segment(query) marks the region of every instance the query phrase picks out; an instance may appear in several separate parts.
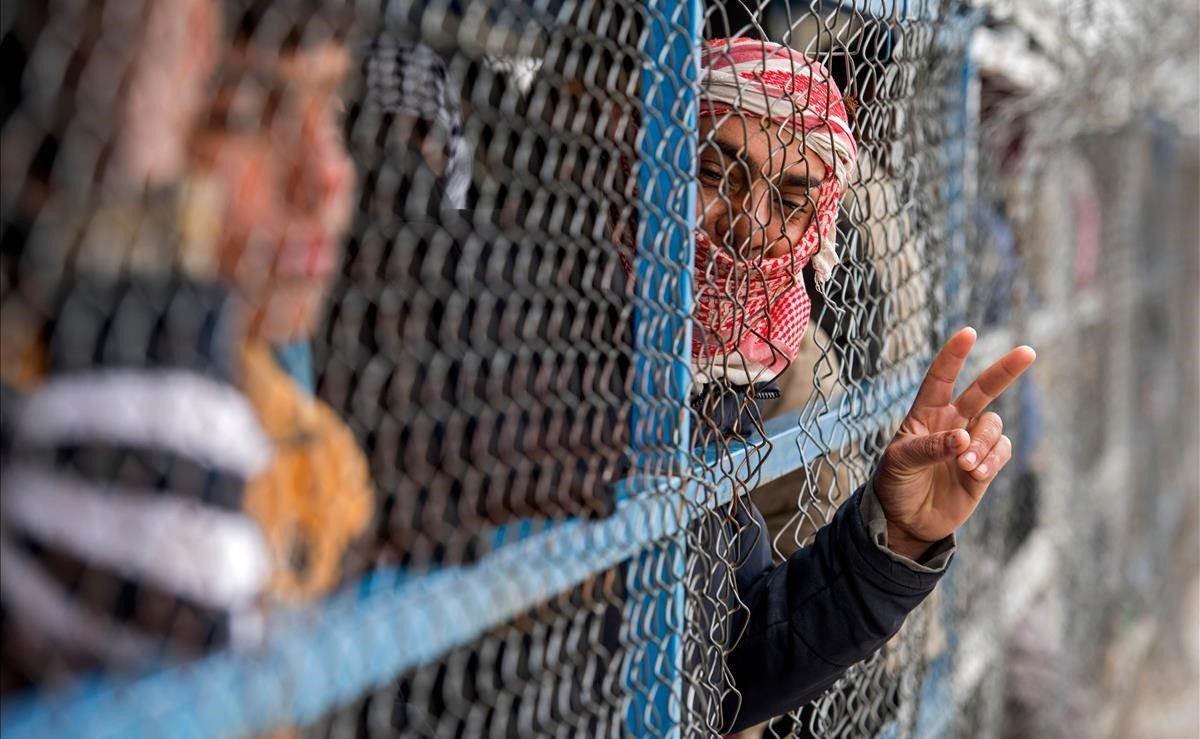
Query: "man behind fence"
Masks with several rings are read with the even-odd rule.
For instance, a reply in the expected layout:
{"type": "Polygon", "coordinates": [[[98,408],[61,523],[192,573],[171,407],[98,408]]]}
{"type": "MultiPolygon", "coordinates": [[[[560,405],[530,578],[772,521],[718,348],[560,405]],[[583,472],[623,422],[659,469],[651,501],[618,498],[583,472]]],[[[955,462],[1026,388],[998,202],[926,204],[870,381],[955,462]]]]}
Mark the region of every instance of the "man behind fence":
{"type": "MultiPolygon", "coordinates": [[[[951,336],[934,359],[909,412],[885,450],[872,480],[851,496],[810,544],[776,567],[761,515],[749,504],[734,504],[739,531],[730,561],[736,563],[737,597],[746,608],[731,608],[736,643],[726,658],[732,690],[725,693],[722,710],[726,730],[737,730],[794,709],[819,696],[853,664],[869,656],[895,634],[907,616],[933,589],[953,556],[955,530],[967,520],[1013,451],[999,416],[985,410],[1036,358],[1029,346],[1012,349],[956,397],[952,390],[977,337],[968,327],[951,336]]],[[[854,167],[857,151],[840,91],[822,65],[784,46],[743,38],[707,42],[701,52],[702,79],[699,228],[697,232],[697,338],[693,353],[699,379],[722,394],[753,393],[749,388],[774,379],[795,356],[808,321],[809,303],[800,273],[811,261],[819,286],[835,265],[834,237],[838,202],[854,167]]],[[[747,423],[744,415],[715,420],[725,430],[747,423]]]]}

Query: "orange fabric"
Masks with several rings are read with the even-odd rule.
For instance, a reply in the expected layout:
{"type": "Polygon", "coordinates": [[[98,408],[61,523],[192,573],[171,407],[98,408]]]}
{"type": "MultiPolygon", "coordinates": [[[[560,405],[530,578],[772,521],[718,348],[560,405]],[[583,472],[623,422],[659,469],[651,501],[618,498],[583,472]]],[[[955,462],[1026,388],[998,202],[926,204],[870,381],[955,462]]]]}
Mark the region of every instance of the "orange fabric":
{"type": "Polygon", "coordinates": [[[326,406],[295,383],[278,365],[267,345],[253,341],[242,352],[242,376],[244,389],[277,454],[269,469],[247,483],[243,508],[262,526],[277,567],[268,595],[277,600],[299,602],[322,595],[337,584],[342,557],[351,541],[363,532],[371,519],[374,498],[367,461],[348,427],[326,406]]]}
{"type": "MultiPolygon", "coordinates": [[[[8,320],[0,324],[0,335],[3,339],[0,343],[0,379],[17,389],[28,392],[41,383],[47,372],[47,351],[39,331],[41,323],[21,315],[22,320],[8,320]]],[[[6,318],[11,318],[14,312],[19,314],[20,308],[15,308],[6,318]]]]}

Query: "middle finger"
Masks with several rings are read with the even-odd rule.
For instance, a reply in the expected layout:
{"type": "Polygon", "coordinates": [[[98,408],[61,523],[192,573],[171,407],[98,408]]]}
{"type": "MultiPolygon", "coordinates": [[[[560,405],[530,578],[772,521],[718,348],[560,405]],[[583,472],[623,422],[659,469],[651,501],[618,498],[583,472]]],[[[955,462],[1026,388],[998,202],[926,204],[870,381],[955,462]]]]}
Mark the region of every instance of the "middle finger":
{"type": "Polygon", "coordinates": [[[955,407],[964,418],[972,419],[977,416],[1021,375],[1037,359],[1033,349],[1027,346],[1021,346],[1011,350],[992,365],[983,371],[979,376],[954,402],[955,407]]]}

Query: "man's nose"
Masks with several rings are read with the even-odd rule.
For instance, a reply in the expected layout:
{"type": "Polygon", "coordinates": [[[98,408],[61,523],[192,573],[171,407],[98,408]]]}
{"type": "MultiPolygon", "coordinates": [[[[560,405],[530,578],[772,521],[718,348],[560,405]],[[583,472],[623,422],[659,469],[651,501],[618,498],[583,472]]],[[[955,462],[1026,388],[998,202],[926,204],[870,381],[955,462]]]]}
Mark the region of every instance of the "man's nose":
{"type": "Polygon", "coordinates": [[[730,230],[735,241],[732,245],[737,253],[748,256],[762,256],[770,241],[770,228],[775,216],[777,207],[768,187],[753,187],[748,191],[731,198],[728,211],[732,220],[730,230]]]}

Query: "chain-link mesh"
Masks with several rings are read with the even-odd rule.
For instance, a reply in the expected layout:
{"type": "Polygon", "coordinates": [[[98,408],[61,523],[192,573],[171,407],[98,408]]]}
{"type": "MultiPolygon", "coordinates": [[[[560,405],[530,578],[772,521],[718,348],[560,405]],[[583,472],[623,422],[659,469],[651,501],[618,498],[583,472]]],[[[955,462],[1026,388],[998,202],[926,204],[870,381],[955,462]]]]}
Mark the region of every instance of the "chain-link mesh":
{"type": "MultiPolygon", "coordinates": [[[[979,329],[974,371],[1022,341],[1039,349],[1039,366],[994,405],[1015,445],[1013,459],[959,535],[955,565],[890,642],[813,699],[738,736],[1108,736],[1137,731],[1122,711],[1154,642],[1193,627],[1173,621],[1195,564],[1195,483],[1186,467],[1200,440],[1186,409],[1196,407],[1197,144],[1162,119],[1104,107],[1131,75],[1106,54],[1173,7],[1162,1],[1127,14],[1084,2],[1037,22],[999,2],[713,2],[345,3],[314,0],[5,0],[1,32],[3,500],[3,725],[15,735],[544,736],[712,736],[728,734],[748,697],[730,665],[753,607],[742,583],[756,541],[780,564],[801,550],[870,477],[938,346],[962,324],[979,329]],[[1003,36],[1015,27],[1042,47],[1075,21],[1092,29],[1063,47],[1034,86],[1003,36]],[[1088,77],[1100,58],[1109,82],[1088,77]]],[[[1137,43],[1128,63],[1174,62],[1179,30],[1153,50],[1137,43]]]]}

